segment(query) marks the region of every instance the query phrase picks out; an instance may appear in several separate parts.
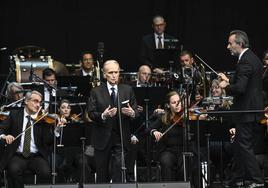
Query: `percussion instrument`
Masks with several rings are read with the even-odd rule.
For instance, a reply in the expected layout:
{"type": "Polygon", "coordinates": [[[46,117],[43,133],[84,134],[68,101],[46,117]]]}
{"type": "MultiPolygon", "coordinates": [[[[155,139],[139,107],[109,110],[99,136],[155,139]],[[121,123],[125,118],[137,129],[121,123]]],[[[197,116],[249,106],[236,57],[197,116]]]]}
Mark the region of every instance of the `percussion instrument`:
{"type": "Polygon", "coordinates": [[[52,68],[53,70],[53,61],[51,57],[52,56],[41,56],[38,58],[26,58],[23,56],[14,55],[14,59],[16,68],[16,81],[20,83],[31,81],[30,79],[32,75],[30,74],[34,73],[41,77],[42,77],[42,73],[45,68],[52,68]]]}

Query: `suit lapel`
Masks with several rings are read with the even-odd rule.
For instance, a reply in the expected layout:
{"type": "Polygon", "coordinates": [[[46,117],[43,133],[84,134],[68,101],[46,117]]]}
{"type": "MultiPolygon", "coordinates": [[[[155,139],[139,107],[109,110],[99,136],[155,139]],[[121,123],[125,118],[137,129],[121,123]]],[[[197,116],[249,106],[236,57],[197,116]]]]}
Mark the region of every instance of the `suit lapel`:
{"type": "Polygon", "coordinates": [[[112,104],[111,97],[108,90],[106,82],[105,84],[103,84],[102,90],[103,98],[106,104],[111,105],[112,104]]]}

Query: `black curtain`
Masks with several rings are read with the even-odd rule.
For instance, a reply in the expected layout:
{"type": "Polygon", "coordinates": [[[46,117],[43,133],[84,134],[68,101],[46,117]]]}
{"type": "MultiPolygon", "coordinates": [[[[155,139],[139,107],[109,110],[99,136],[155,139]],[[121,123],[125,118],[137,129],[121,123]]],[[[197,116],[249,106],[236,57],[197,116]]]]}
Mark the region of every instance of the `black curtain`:
{"type": "Polygon", "coordinates": [[[249,1],[245,5],[245,1],[222,1],[182,0],[178,1],[170,0],[126,1],[108,1],[100,0],[96,1],[82,0],[42,0],[38,1],[34,0],[2,0],[0,3],[0,22],[1,26],[0,35],[0,47],[7,47],[7,50],[1,52],[1,66],[0,73],[7,74],[8,62],[6,57],[12,53],[12,51],[21,46],[32,45],[40,46],[46,49],[48,53],[54,59],[64,63],[78,63],[78,58],[80,51],[85,49],[93,51],[97,55],[98,42],[104,42],[104,50],[105,59],[114,59],[118,60],[125,71],[131,72],[137,70],[139,49],[142,35],[152,32],[151,24],[152,18],[155,14],[161,14],[166,18],[167,24],[167,33],[176,36],[183,43],[184,48],[192,51],[200,56],[209,64],[217,70],[234,70],[234,59],[230,55],[226,48],[228,35],[231,30],[236,29],[240,29],[244,30],[248,33],[252,48],[261,58],[263,52],[267,47],[267,36],[268,30],[265,12],[265,6],[260,2],[249,1]]]}

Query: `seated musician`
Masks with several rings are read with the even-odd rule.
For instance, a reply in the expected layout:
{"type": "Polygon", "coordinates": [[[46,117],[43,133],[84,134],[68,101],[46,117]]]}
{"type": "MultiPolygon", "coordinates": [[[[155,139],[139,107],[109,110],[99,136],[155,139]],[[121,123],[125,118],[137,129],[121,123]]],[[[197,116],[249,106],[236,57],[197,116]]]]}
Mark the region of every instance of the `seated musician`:
{"type": "Polygon", "coordinates": [[[182,158],[183,140],[183,128],[178,123],[167,132],[163,134],[167,129],[175,123],[174,121],[178,121],[180,117],[176,118],[182,110],[181,101],[179,94],[175,91],[171,91],[166,95],[165,108],[165,113],[151,124],[149,129],[150,133],[154,137],[156,141],[159,145],[159,159],[161,167],[161,175],[163,181],[174,181],[178,179],[178,177],[182,177],[183,169],[182,171],[183,162],[182,158]],[[173,171],[176,166],[179,173],[177,177],[173,171]]]}
{"type": "Polygon", "coordinates": [[[93,76],[94,70],[93,72],[94,68],[94,63],[93,54],[91,52],[87,51],[83,51],[80,56],[80,62],[79,60],[81,68],[75,71],[75,75],[78,76],[88,76],[93,77],[94,75],[93,76]]]}
{"type": "MultiPolygon", "coordinates": [[[[41,104],[42,100],[42,95],[36,91],[26,92],[25,99],[25,105],[24,109],[15,110],[11,111],[9,116],[6,120],[1,123],[0,128],[0,137],[7,145],[6,151],[4,153],[0,163],[0,171],[7,169],[8,173],[8,177],[10,178],[9,187],[20,188],[24,187],[23,176],[23,172],[28,169],[38,176],[38,180],[42,178],[44,182],[48,182],[51,172],[50,167],[48,161],[49,153],[48,151],[49,147],[53,142],[53,134],[49,126],[45,126],[43,123],[33,124],[36,121],[33,118],[37,113],[40,109],[41,104]],[[33,127],[30,125],[34,125],[33,127]]],[[[57,125],[61,125],[60,121],[57,125]]]]}
{"type": "Polygon", "coordinates": [[[9,99],[13,102],[18,100],[22,98],[23,98],[23,92],[24,88],[18,83],[16,82],[12,82],[10,83],[9,83],[6,90],[6,94],[9,99]]]}
{"type": "MultiPolygon", "coordinates": [[[[57,165],[59,169],[59,175],[64,177],[59,177],[65,179],[65,183],[76,182],[82,183],[82,175],[83,164],[81,151],[81,147],[79,146],[65,146],[63,150],[59,150],[59,156],[60,160],[57,160],[62,164],[57,164],[57,165]]],[[[72,123],[81,123],[81,119],[78,115],[74,114],[71,114],[71,108],[70,103],[68,100],[64,99],[60,101],[59,109],[59,116],[65,118],[67,122],[67,126],[72,123]]],[[[87,178],[87,182],[89,182],[88,178],[90,173],[95,167],[94,168],[94,163],[93,156],[91,156],[85,155],[85,164],[86,168],[85,174],[87,178]]],[[[62,134],[64,134],[63,131],[62,134]]],[[[73,138],[68,138],[71,139],[73,138]]]]}
{"type": "Polygon", "coordinates": [[[141,65],[138,70],[137,77],[138,75],[137,79],[138,78],[136,83],[136,87],[145,87],[150,86],[151,70],[151,68],[149,66],[145,65],[141,65]]]}
{"type": "Polygon", "coordinates": [[[202,64],[201,63],[198,67],[193,56],[192,52],[191,52],[187,50],[183,50],[180,54],[179,56],[179,60],[181,68],[181,72],[180,74],[182,75],[183,81],[185,84],[189,84],[189,94],[191,101],[195,101],[199,100],[204,96],[206,92],[205,83],[205,70],[202,64]]]}

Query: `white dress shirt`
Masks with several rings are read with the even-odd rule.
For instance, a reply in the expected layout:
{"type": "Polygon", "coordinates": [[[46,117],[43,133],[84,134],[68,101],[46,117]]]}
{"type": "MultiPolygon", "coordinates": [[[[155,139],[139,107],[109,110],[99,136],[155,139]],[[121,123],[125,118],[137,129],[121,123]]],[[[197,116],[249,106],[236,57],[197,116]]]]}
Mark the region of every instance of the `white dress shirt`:
{"type": "MultiPolygon", "coordinates": [[[[35,143],[34,138],[34,132],[33,127],[32,125],[31,131],[31,136],[30,151],[32,153],[37,153],[38,151],[38,150],[35,143]]],[[[25,133],[23,132],[21,138],[21,140],[18,148],[17,151],[18,152],[22,153],[23,151],[24,139],[25,133]]],[[[23,124],[23,128],[22,130],[24,131],[26,128],[26,127],[28,120],[27,116],[29,115],[24,108],[23,124]]],[[[32,124],[34,123],[32,119],[31,121],[31,125],[32,124]]]]}
{"type": "Polygon", "coordinates": [[[161,37],[162,48],[164,48],[164,33],[163,33],[160,35],[159,35],[155,33],[154,32],[155,44],[157,50],[158,48],[158,43],[159,41],[158,36],[162,36],[161,37]]]}

